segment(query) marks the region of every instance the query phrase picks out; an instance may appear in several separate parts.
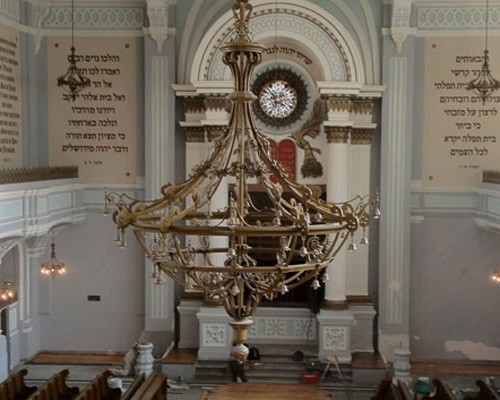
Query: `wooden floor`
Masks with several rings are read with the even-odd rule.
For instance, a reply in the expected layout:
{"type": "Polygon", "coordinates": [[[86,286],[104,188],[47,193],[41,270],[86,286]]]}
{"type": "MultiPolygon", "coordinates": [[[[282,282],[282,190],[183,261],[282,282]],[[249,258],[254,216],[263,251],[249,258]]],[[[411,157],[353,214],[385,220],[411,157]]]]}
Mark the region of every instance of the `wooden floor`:
{"type": "MultiPolygon", "coordinates": [[[[414,375],[433,376],[448,375],[467,375],[500,376],[500,362],[448,362],[428,360],[418,361],[413,360],[411,363],[411,373],[414,375]]],[[[122,365],[125,353],[111,352],[46,352],[39,353],[28,362],[35,364],[88,365],[122,365]]],[[[197,357],[197,349],[180,349],[174,348],[161,363],[168,364],[180,364],[191,365],[196,363],[197,357]]],[[[365,353],[354,353],[352,363],[353,368],[386,368],[380,357],[376,355],[365,353]]]]}
{"type": "Polygon", "coordinates": [[[293,384],[259,383],[236,383],[225,385],[209,390],[204,393],[203,400],[271,400],[333,400],[334,396],[329,392],[305,385],[293,384]]]}
{"type": "Polygon", "coordinates": [[[34,364],[50,364],[73,365],[122,365],[124,359],[125,353],[109,352],[104,353],[90,352],[52,352],[47,351],[43,352],[40,352],[28,362],[34,364]]]}

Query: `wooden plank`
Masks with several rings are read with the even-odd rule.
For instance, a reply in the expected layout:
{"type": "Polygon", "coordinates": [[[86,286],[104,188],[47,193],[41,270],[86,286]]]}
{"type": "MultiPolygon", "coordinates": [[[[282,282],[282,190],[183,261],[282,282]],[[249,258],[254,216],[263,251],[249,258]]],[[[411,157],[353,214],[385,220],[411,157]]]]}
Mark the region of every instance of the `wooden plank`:
{"type": "Polygon", "coordinates": [[[271,399],[276,400],[333,400],[334,396],[330,393],[316,388],[304,385],[290,384],[262,383],[232,383],[234,384],[224,385],[205,392],[203,400],[267,400],[271,399]]]}

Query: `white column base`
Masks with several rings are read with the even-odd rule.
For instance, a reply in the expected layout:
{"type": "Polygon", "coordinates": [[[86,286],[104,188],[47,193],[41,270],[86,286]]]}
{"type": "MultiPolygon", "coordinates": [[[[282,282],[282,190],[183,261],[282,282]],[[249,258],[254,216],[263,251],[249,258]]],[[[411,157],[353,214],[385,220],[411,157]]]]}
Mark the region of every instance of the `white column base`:
{"type": "Polygon", "coordinates": [[[351,341],[352,329],[354,318],[351,310],[321,310],[317,317],[319,328],[319,340],[318,357],[323,358],[329,357],[335,352],[340,363],[349,363],[352,361],[351,348],[351,341]]]}
{"type": "Polygon", "coordinates": [[[376,315],[376,312],[372,304],[350,304],[349,307],[353,315],[354,320],[352,329],[351,340],[351,350],[357,352],[374,352],[374,348],[373,344],[374,338],[374,319],[376,315]]]}
{"type": "Polygon", "coordinates": [[[199,342],[198,359],[203,360],[229,360],[232,346],[232,329],[229,324],[232,319],[228,316],[223,307],[206,307],[202,306],[197,314],[199,325],[199,342]]]}
{"type": "Polygon", "coordinates": [[[179,315],[179,324],[180,334],[178,347],[182,349],[191,348],[198,348],[200,341],[199,335],[200,329],[197,314],[202,306],[202,300],[192,299],[182,299],[177,308],[179,315]]]}

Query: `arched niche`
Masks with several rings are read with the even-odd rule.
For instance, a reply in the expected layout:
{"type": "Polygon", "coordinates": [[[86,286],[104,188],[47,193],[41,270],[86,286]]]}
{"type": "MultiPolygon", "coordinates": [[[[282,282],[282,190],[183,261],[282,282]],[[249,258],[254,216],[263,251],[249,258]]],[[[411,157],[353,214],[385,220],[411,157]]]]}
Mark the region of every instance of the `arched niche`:
{"type": "MultiPolygon", "coordinates": [[[[279,3],[277,12],[275,1],[265,0],[256,0],[252,2],[254,9],[250,27],[254,40],[272,48],[274,44],[290,49],[296,54],[287,54],[286,50],[276,55],[278,59],[287,58],[294,58],[297,64],[304,64],[306,59],[310,60],[308,70],[319,81],[365,83],[365,76],[361,54],[354,41],[342,24],[331,14],[325,16],[325,10],[311,3],[297,0],[289,0],[279,3]]],[[[223,64],[220,49],[222,45],[230,40],[234,22],[232,11],[225,13],[206,33],[199,45],[195,54],[190,75],[190,82],[196,86],[200,82],[229,81],[231,77],[229,69],[223,64]]],[[[273,55],[268,53],[268,57],[273,55]]]]}

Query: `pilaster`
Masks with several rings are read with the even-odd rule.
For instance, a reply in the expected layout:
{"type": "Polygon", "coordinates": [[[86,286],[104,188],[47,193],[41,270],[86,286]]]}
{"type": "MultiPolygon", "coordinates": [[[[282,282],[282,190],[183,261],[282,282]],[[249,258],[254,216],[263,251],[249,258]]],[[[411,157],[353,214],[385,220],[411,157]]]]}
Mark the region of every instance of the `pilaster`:
{"type": "Polygon", "coordinates": [[[382,136],[381,175],[381,210],[383,217],[380,222],[379,287],[379,350],[386,359],[393,360],[395,348],[409,346],[409,231],[410,214],[409,209],[409,191],[411,156],[411,138],[409,134],[408,96],[409,62],[406,57],[394,56],[389,59],[388,74],[388,92],[384,102],[384,118],[387,127],[382,136]]]}
{"type": "MultiPolygon", "coordinates": [[[[144,82],[150,82],[145,91],[146,103],[145,123],[146,127],[145,154],[146,194],[146,198],[157,198],[161,196],[160,189],[164,184],[175,181],[175,136],[167,133],[175,132],[175,100],[171,91],[170,87],[174,74],[171,68],[172,61],[168,55],[157,55],[146,57],[146,66],[147,76],[144,82]]],[[[160,352],[165,349],[169,339],[165,331],[169,332],[173,337],[174,321],[174,282],[170,279],[164,279],[162,284],[149,278],[153,267],[147,258],[145,262],[146,308],[146,313],[145,323],[149,338],[153,341],[155,349],[160,352]]],[[[152,50],[147,46],[145,54],[151,54],[152,50]]],[[[172,47],[174,43],[169,43],[172,47]]]]}

